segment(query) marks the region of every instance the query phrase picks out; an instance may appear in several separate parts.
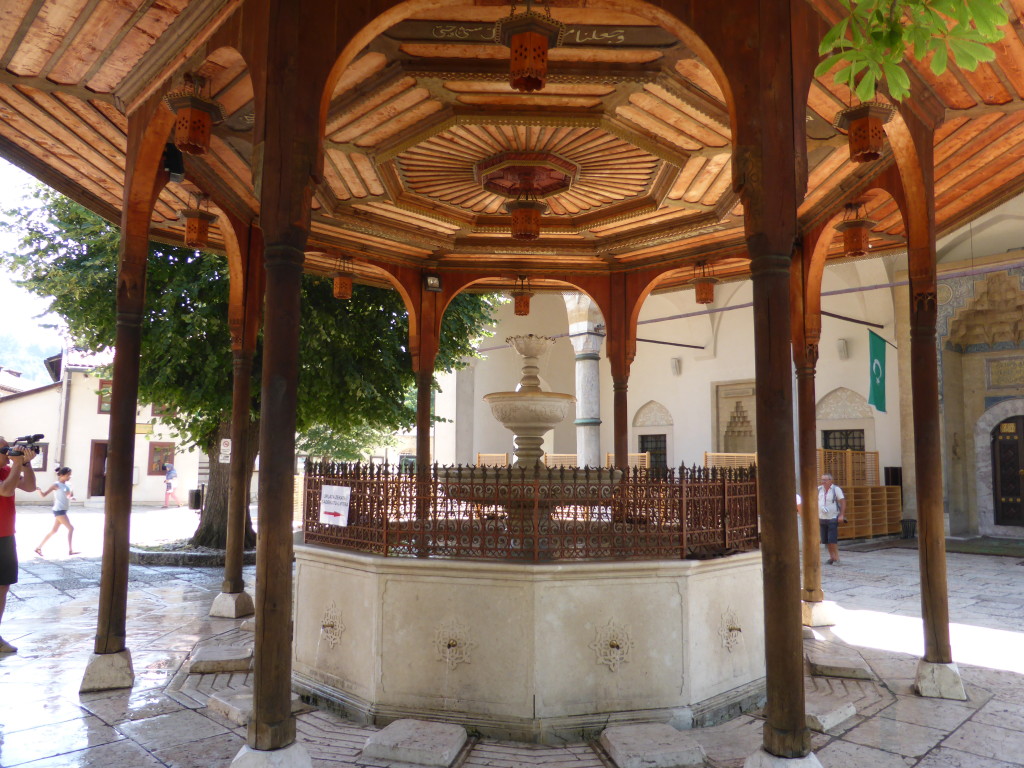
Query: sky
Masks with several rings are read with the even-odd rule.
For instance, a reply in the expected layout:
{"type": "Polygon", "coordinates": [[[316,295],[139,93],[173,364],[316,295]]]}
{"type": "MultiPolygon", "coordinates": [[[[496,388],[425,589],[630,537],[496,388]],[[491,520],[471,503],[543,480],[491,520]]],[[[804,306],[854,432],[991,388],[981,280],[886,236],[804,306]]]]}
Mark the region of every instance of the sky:
{"type": "MultiPolygon", "coordinates": [[[[59,330],[50,326],[62,324],[59,317],[46,314],[49,302],[15,285],[16,274],[3,270],[0,274],[0,310],[4,318],[0,325],[0,368],[21,371],[22,376],[14,379],[4,375],[4,383],[14,383],[27,389],[51,382],[42,362],[45,357],[60,352],[64,343],[59,330]]],[[[0,218],[5,210],[21,205],[28,194],[28,186],[37,183],[31,176],[0,158],[0,218]]],[[[16,248],[17,235],[0,230],[0,249],[8,253],[16,248]]]]}

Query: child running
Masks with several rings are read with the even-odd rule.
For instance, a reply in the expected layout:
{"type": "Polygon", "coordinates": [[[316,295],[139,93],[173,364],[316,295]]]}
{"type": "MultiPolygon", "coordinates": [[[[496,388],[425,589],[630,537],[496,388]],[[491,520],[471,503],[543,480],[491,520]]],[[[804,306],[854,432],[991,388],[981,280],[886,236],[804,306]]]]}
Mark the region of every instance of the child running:
{"type": "Polygon", "coordinates": [[[59,529],[62,524],[68,529],[68,547],[69,555],[75,555],[80,553],[72,549],[72,540],[74,528],[70,522],[67,514],[70,500],[75,498],[70,483],[72,469],[65,467],[56,469],[57,481],[45,490],[40,489],[39,492],[44,499],[49,493],[54,492],[53,510],[54,518],[53,526],[34,551],[38,556],[43,557],[42,548],[46,543],[59,529]]]}

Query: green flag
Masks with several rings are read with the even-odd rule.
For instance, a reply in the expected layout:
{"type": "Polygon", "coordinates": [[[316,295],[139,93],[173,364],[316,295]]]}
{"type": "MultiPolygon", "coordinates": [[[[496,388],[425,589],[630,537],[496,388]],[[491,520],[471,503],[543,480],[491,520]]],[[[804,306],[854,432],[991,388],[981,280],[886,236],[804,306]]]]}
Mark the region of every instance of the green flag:
{"type": "Polygon", "coordinates": [[[886,412],[885,370],[886,362],[886,341],[874,332],[869,330],[870,379],[868,403],[875,406],[878,411],[886,412]]]}

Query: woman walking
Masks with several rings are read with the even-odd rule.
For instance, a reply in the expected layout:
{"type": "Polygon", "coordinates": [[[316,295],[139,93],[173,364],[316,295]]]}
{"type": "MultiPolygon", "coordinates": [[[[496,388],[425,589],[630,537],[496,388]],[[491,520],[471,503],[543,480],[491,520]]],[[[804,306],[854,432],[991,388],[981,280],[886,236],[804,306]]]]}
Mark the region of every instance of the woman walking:
{"type": "Polygon", "coordinates": [[[45,490],[39,489],[41,496],[45,498],[49,493],[54,492],[53,510],[54,518],[53,526],[34,551],[38,556],[43,557],[42,548],[46,543],[59,529],[63,524],[68,530],[68,547],[69,555],[75,555],[80,553],[72,549],[72,540],[74,529],[68,518],[69,501],[74,498],[70,482],[72,472],[70,468],[63,467],[56,469],[57,481],[45,490]]]}

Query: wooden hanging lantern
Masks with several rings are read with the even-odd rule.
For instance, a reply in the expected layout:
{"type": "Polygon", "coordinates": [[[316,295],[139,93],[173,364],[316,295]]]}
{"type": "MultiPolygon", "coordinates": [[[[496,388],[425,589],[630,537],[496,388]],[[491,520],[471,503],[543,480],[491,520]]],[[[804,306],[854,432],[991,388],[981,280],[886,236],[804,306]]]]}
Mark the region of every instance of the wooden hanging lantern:
{"type": "Polygon", "coordinates": [[[533,294],[530,288],[529,281],[525,276],[521,276],[517,279],[516,286],[512,292],[514,304],[514,314],[517,316],[528,316],[530,312],[530,302],[533,294]]]}
{"type": "Polygon", "coordinates": [[[532,0],[527,0],[525,12],[516,14],[515,0],[513,1],[510,15],[498,21],[495,28],[495,38],[511,49],[510,76],[509,85],[517,91],[530,93],[544,88],[548,69],[548,50],[561,44],[566,27],[551,17],[549,8],[545,2],[545,15],[532,11],[532,0]]]}
{"type": "Polygon", "coordinates": [[[342,300],[348,300],[352,298],[353,290],[353,275],[351,267],[351,260],[347,258],[340,258],[338,261],[338,267],[337,271],[333,273],[333,295],[335,299],[342,300]]]}
{"type": "Polygon", "coordinates": [[[863,203],[850,203],[845,206],[844,219],[836,225],[835,229],[843,234],[844,254],[848,257],[861,257],[866,256],[870,248],[869,242],[870,234],[875,222],[867,218],[863,212],[863,203]]]}
{"type": "Polygon", "coordinates": [[[190,248],[199,249],[206,247],[209,241],[209,226],[219,218],[215,214],[211,214],[208,209],[208,196],[200,194],[192,195],[190,207],[182,210],[180,214],[185,221],[185,245],[190,248]]]}
{"type": "Polygon", "coordinates": [[[850,156],[851,161],[857,163],[870,162],[879,159],[883,151],[885,140],[884,124],[888,122],[895,110],[890,105],[874,102],[869,102],[843,109],[837,113],[834,124],[837,128],[847,131],[850,156]]]}
{"type": "Polygon", "coordinates": [[[333,281],[333,295],[335,299],[344,300],[351,299],[353,291],[353,281],[351,275],[335,275],[333,281]]]}
{"type": "Polygon", "coordinates": [[[207,81],[203,77],[193,74],[186,74],[183,86],[178,90],[168,93],[164,98],[164,102],[175,114],[174,134],[173,143],[180,151],[195,155],[202,155],[209,151],[212,126],[225,118],[220,104],[201,94],[207,81]]]}
{"type": "Polygon", "coordinates": [[[539,238],[541,217],[546,208],[546,204],[526,196],[505,203],[506,210],[511,214],[511,233],[513,238],[521,240],[531,240],[539,238]]]}
{"type": "Polygon", "coordinates": [[[695,291],[695,299],[698,304],[706,305],[714,302],[714,287],[720,281],[713,276],[713,269],[705,262],[698,262],[694,268],[694,275],[691,282],[693,283],[695,291]]]}

